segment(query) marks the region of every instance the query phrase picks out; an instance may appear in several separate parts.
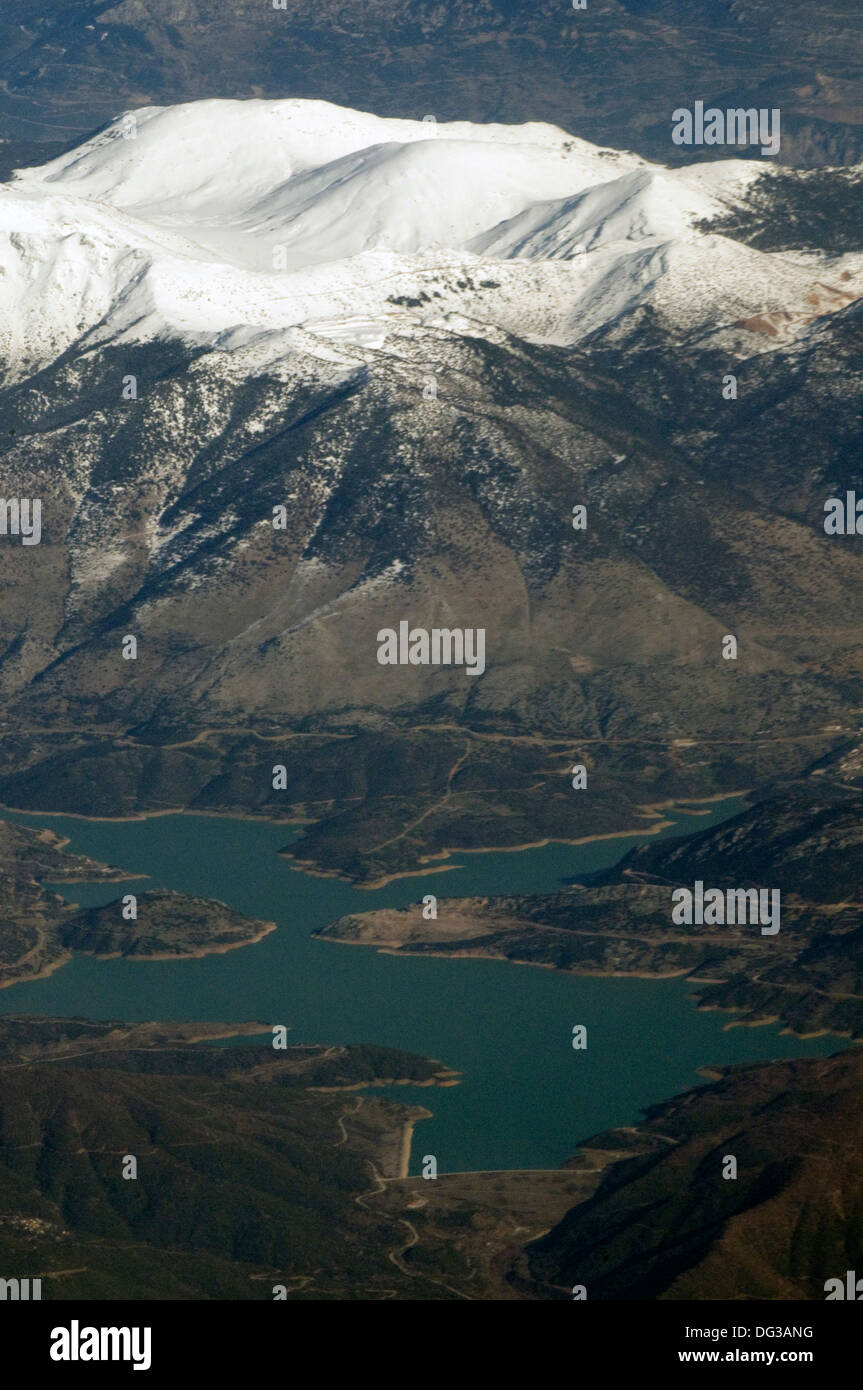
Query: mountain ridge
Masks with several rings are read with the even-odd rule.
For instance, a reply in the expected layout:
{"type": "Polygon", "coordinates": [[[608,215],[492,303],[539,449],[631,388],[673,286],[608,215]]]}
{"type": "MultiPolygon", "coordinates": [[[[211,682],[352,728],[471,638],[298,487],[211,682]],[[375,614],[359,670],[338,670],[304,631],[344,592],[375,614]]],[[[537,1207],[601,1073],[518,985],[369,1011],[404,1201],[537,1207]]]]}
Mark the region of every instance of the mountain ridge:
{"type": "MultiPolygon", "coordinates": [[[[278,334],[304,327],[330,341],[383,346],[398,327],[474,321],[540,342],[574,343],[639,305],[652,303],[671,330],[708,331],[717,319],[772,314],[780,321],[813,294],[816,261],[791,251],[766,255],[753,246],[713,232],[712,226],[736,228],[751,188],[770,176],[739,159],[676,170],[588,144],[546,124],[514,127],[391,121],[320,102],[213,101],[129,114],[73,151],[39,168],[22,169],[0,192],[0,303],[6,312],[0,354],[10,375],[30,374],[70,348],[175,336],[227,350],[271,333],[275,357],[292,346],[278,334]]],[[[843,306],[863,289],[863,254],[845,251],[820,259],[821,274],[839,282],[817,304],[823,314],[843,306]]]]}

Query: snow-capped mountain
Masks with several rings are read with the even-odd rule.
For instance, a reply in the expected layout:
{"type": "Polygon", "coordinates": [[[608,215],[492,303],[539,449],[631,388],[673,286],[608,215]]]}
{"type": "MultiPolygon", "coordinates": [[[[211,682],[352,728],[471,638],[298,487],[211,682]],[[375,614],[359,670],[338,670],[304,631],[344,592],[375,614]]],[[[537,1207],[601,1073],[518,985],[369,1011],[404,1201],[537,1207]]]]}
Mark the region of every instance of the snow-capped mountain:
{"type": "Polygon", "coordinates": [[[830,279],[821,312],[847,304],[863,285],[862,256],[767,255],[709,228],[736,207],[764,171],[751,162],[729,161],[673,171],[625,153],[596,148],[551,125],[500,126],[385,119],[316,101],[206,101],[128,114],[76,149],[40,168],[24,169],[0,191],[0,358],[13,379],[46,364],[73,345],[175,338],[225,348],[256,342],[259,353],[274,359],[291,350],[286,331],[303,327],[318,337],[380,348],[393,328],[410,324],[502,330],[540,343],[573,344],[642,304],[653,304],[672,333],[708,334],[723,326],[771,315],[786,334],[815,315],[805,310],[817,281],[830,279]]]}
{"type": "Polygon", "coordinates": [[[860,257],[851,232],[856,193],[848,171],[777,175],[735,160],[673,170],[588,145],[551,126],[487,127],[383,120],[316,102],[216,102],[143,112],[0,188],[0,449],[4,498],[40,499],[41,543],[0,543],[0,802],[110,815],[179,805],[286,813],[271,776],[273,762],[290,763],[290,804],[305,817],[332,816],[337,840],[317,856],[359,873],[401,871],[436,844],[517,844],[632,827],[638,801],[736,788],[804,765],[838,739],[850,700],[863,704],[858,633],[847,617],[863,603],[863,558],[823,532],[823,500],[855,485],[860,257]],[[489,659],[475,680],[456,667],[381,666],[375,634],[406,620],[421,627],[483,628],[489,659]],[[574,804],[564,772],[575,753],[591,760],[598,794],[574,804]],[[737,636],[742,656],[732,672],[719,654],[724,633],[737,636]],[[821,250],[825,219],[812,208],[826,195],[832,250],[821,250]],[[573,505],[587,507],[587,530],[573,529],[573,505]],[[134,662],[120,655],[127,634],[139,642],[134,662]],[[767,226],[785,249],[760,250],[767,226]],[[740,387],[733,403],[722,390],[728,372],[740,387]]]}

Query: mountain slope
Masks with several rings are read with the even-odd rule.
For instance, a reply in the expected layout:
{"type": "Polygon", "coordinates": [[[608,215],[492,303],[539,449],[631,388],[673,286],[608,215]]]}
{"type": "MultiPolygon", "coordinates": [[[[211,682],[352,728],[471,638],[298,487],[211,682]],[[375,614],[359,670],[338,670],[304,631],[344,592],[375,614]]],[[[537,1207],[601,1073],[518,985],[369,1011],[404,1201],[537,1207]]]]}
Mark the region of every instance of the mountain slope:
{"type": "Polygon", "coordinates": [[[618,1135],[602,1135],[582,1148],[582,1160],[589,1163],[592,1144],[605,1151],[618,1142],[624,1156],[605,1173],[597,1193],[527,1251],[527,1266],[535,1295],[567,1298],[574,1283],[586,1285],[589,1299],[824,1300],[827,1279],[845,1280],[846,1270],[856,1268],[863,1224],[858,1136],[861,1122],[861,1053],[857,1050],[833,1058],[724,1068],[717,1082],[650,1109],[645,1123],[618,1135]],[[737,1158],[737,1178],[723,1178],[727,1155],[737,1158]]]}
{"type": "MultiPolygon", "coordinates": [[[[42,1278],[44,1299],[274,1299],[279,1287],[303,1298],[384,1298],[392,1295],[391,1247],[399,1248],[399,1218],[379,1210],[372,1213],[358,1199],[378,1186],[377,1175],[398,1176],[404,1132],[427,1112],[367,1095],[346,1097],[342,1092],[394,1080],[434,1083],[451,1077],[439,1064],[383,1047],[274,1049],[265,1035],[256,1045],[202,1046],[195,1044],[238,1033],[237,1024],[126,1024],[18,1017],[0,1022],[0,1260],[20,1278],[42,1278]]],[[[464,1262],[446,1251],[436,1272],[398,1289],[404,1297],[440,1298],[440,1272],[464,1277],[464,1262]]]]}
{"type": "MultiPolygon", "coordinates": [[[[643,805],[676,796],[709,796],[801,771],[856,729],[863,651],[846,614],[861,602],[859,549],[823,532],[823,501],[840,481],[852,485],[860,253],[849,233],[837,255],[792,245],[775,254],[748,243],[754,189],[762,210],[774,184],[786,218],[803,186],[732,160],[674,171],[588,147],[552,127],[429,129],[309,102],[216,102],[147,114],[134,140],[113,128],[43,170],[29,169],[0,191],[4,382],[0,397],[0,441],[7,495],[42,500],[41,545],[2,538],[0,684],[8,723],[0,741],[0,800],[15,806],[120,814],[179,805],[309,819],[299,856],[361,880],[403,871],[446,846],[511,845],[632,829],[643,805]],[[400,624],[485,630],[486,669],[380,665],[377,633],[400,624]],[[574,796],[568,778],[575,761],[591,766],[591,795],[574,796]],[[276,246],[294,258],[294,269],[254,269],[276,246]],[[243,152],[236,180],[218,158],[220,149],[243,152]],[[736,663],[721,656],[726,634],[740,644],[736,663]],[[733,401],[722,390],[730,370],[742,388],[733,401]],[[576,506],[586,507],[586,530],[572,529],[576,506]],[[840,378],[841,410],[824,409],[840,378]],[[445,233],[453,245],[415,250],[445,233]],[[480,224],[490,248],[471,251],[480,224]],[[393,168],[408,180],[390,197],[393,168]]],[[[844,175],[831,184],[837,217],[850,220],[855,188],[844,175]]]]}
{"type": "Polygon", "coordinates": [[[212,97],[323,97],[340,104],[369,106],[387,116],[517,122],[540,119],[576,129],[587,138],[663,160],[676,154],[670,140],[671,112],[692,94],[709,104],[778,107],[782,110],[782,160],[792,163],[834,165],[860,159],[859,75],[861,43],[860,9],[854,0],[833,0],[829,6],[778,6],[771,0],[594,0],[580,13],[558,0],[465,0],[453,7],[430,0],[375,0],[364,7],[361,21],[338,0],[293,0],[284,10],[252,0],[219,7],[206,0],[76,0],[43,0],[36,14],[28,0],[7,0],[0,19],[0,134],[18,139],[71,140],[132,105],[162,105],[212,97]]]}

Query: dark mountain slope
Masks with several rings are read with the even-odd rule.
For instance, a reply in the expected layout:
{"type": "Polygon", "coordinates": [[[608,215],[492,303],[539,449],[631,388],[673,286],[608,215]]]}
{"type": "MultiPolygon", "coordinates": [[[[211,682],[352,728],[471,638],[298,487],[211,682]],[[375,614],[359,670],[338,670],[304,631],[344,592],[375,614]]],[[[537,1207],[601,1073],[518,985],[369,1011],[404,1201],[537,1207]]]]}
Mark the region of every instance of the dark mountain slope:
{"type": "Polygon", "coordinates": [[[527,1251],[527,1266],[535,1292],[544,1297],[569,1297],[572,1284],[586,1284],[589,1299],[823,1300],[825,1281],[859,1267],[863,1225],[863,1176],[859,1142],[863,1117],[863,1058],[857,1049],[836,1058],[724,1069],[719,1081],[651,1109],[644,1124],[618,1135],[601,1135],[579,1151],[587,1164],[592,1146],[608,1150],[616,1138],[625,1154],[605,1175],[596,1194],[527,1251]],[[727,1155],[737,1159],[737,1178],[722,1177],[727,1155]]]}
{"type": "Polygon", "coordinates": [[[859,6],[852,0],[834,0],[828,5],[779,7],[771,0],[593,0],[580,12],[557,0],[475,0],[448,6],[429,0],[376,0],[355,12],[334,0],[289,0],[280,10],[261,0],[239,0],[227,7],[210,0],[76,0],[47,0],[35,15],[27,0],[7,0],[0,23],[0,134],[19,140],[68,140],[129,107],[211,97],[308,96],[397,116],[513,121],[550,120],[585,137],[665,160],[680,154],[670,139],[672,110],[697,99],[721,105],[781,108],[783,161],[801,165],[848,164],[861,158],[859,80],[861,33],[859,6]]]}

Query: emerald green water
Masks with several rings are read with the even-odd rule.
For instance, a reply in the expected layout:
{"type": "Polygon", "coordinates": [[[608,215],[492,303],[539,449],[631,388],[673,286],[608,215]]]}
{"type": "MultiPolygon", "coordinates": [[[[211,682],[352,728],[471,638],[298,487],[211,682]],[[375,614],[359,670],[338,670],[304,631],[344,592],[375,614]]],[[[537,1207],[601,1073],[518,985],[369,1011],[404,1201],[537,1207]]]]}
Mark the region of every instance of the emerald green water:
{"type": "MultiPolygon", "coordinates": [[[[69,836],[71,849],[145,877],[125,884],[55,885],[70,901],[91,906],[152,886],[220,899],[246,915],[278,922],[278,929],[256,945],[195,960],[155,962],[77,958],[45,979],[0,991],[0,1012],[123,1019],[253,1021],[289,1025],[291,1042],[384,1044],[431,1056],[462,1072],[458,1087],[388,1089],[394,1099],[418,1102],[434,1112],[415,1132],[411,1171],[419,1173],[423,1155],[435,1154],[439,1171],[557,1166],[591,1133],[637,1120],[642,1109],[698,1082],[698,1066],[836,1052],[843,1044],[836,1038],[797,1040],[772,1027],[728,1029],[729,1015],[697,1011],[685,980],[583,979],[560,972],[487,960],[399,957],[312,939],[310,932],[348,912],[419,903],[426,892],[452,896],[554,891],[564,879],[612,865],[640,838],[603,840],[580,846],[556,844],[522,852],[455,855],[451,871],[401,879],[373,892],[302,872],[276,853],[298,833],[288,825],[178,814],[128,823],[2,812],[4,818],[69,836]],[[575,1052],[570,1044],[575,1023],[588,1026],[588,1050],[575,1052]]],[[[725,801],[708,816],[677,814],[672,834],[690,833],[738,811],[740,802],[725,801]]]]}

